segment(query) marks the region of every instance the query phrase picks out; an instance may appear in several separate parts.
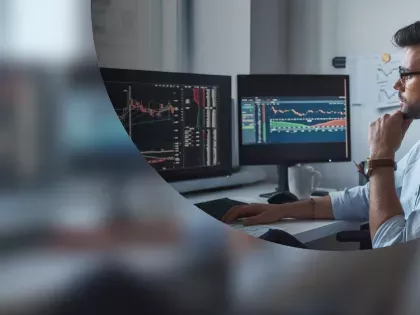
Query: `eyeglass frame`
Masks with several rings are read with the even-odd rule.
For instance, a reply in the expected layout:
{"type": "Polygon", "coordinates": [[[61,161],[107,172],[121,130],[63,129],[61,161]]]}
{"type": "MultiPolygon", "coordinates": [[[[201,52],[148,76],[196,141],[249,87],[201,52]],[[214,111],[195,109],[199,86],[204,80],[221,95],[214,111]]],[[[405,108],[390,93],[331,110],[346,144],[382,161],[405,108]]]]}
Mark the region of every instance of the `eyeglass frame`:
{"type": "Polygon", "coordinates": [[[406,71],[403,67],[399,66],[399,73],[401,82],[405,83],[404,82],[405,77],[417,75],[420,75],[420,71],[406,71]]]}

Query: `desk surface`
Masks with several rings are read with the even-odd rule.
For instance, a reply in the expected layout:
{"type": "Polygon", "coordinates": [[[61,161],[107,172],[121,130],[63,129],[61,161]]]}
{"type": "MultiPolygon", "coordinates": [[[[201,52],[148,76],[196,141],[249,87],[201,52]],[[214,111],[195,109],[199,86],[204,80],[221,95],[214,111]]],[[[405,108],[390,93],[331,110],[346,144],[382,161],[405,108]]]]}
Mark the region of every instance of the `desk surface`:
{"type": "MultiPolygon", "coordinates": [[[[306,221],[288,220],[284,220],[273,224],[250,227],[244,227],[239,223],[232,224],[231,226],[244,232],[257,237],[263,234],[269,229],[280,229],[285,231],[294,236],[299,240],[304,243],[330,236],[338,232],[348,230],[356,230],[360,228],[360,223],[335,220],[310,220],[306,221]]],[[[184,196],[193,203],[199,203],[221,198],[228,198],[248,203],[267,203],[267,199],[259,197],[259,194],[273,192],[275,189],[275,184],[271,183],[261,183],[242,187],[212,192],[197,193],[184,196]]]]}

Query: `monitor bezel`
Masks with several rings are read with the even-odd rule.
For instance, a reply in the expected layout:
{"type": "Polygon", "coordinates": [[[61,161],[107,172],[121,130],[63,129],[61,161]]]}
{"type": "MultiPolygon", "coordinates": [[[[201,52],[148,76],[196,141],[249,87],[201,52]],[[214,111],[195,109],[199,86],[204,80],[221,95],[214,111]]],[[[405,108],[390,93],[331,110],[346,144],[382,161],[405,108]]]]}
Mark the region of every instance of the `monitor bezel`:
{"type": "MultiPolygon", "coordinates": [[[[245,166],[268,165],[287,165],[302,164],[348,162],[352,161],[351,138],[351,130],[350,81],[350,76],[337,74],[330,75],[320,74],[239,74],[237,77],[237,89],[236,93],[237,99],[237,123],[239,158],[239,164],[245,166]],[[256,78],[254,79],[263,78],[265,79],[272,78],[277,80],[280,79],[290,78],[291,76],[298,78],[316,79],[317,78],[336,78],[341,80],[345,80],[347,94],[346,92],[347,134],[347,144],[348,156],[341,158],[317,158],[309,159],[301,158],[297,159],[277,158],[277,155],[268,155],[264,162],[260,162],[254,161],[244,153],[244,148],[242,134],[242,112],[241,79],[246,78],[256,78]]],[[[275,150],[281,149],[283,145],[276,145],[265,145],[265,148],[269,148],[275,150]]]]}
{"type": "MultiPolygon", "coordinates": [[[[230,136],[232,132],[232,103],[231,99],[232,83],[232,77],[225,75],[191,74],[191,73],[138,70],[118,68],[100,67],[101,76],[104,82],[110,79],[123,82],[126,81],[131,82],[148,83],[153,82],[165,84],[209,85],[215,85],[220,86],[221,93],[220,98],[221,110],[217,115],[223,115],[228,123],[224,126],[219,134],[228,133],[230,136]]],[[[222,151],[224,152],[223,160],[219,166],[209,167],[200,167],[188,169],[166,170],[162,171],[156,170],[153,166],[149,164],[166,182],[177,182],[191,180],[229,176],[233,174],[232,157],[232,136],[228,137],[223,137],[223,147],[222,151]]],[[[117,120],[117,115],[114,116],[117,120]]]]}

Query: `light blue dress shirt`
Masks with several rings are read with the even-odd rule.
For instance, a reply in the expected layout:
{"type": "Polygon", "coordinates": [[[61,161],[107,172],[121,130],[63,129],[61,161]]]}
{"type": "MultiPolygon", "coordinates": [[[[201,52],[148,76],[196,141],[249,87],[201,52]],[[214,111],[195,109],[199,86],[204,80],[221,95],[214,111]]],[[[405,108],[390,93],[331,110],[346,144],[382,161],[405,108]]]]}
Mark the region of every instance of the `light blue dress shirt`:
{"type": "MultiPolygon", "coordinates": [[[[404,215],[395,216],[381,225],[374,237],[372,241],[373,248],[378,248],[385,247],[419,238],[420,238],[420,160],[420,141],[398,162],[395,174],[395,184],[397,193],[404,211],[404,215]]],[[[338,220],[363,221],[368,221],[369,217],[369,182],[368,184],[339,192],[330,193],[331,197],[334,217],[338,220]]]]}

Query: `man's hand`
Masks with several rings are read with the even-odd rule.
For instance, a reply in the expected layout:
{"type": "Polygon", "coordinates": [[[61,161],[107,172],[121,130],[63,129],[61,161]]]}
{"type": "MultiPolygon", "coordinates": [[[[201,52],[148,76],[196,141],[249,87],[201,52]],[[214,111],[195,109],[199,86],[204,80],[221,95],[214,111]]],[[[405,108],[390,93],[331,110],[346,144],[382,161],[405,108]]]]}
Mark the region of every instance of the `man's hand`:
{"type": "Polygon", "coordinates": [[[234,223],[236,220],[241,219],[243,225],[247,226],[251,225],[268,224],[277,222],[287,218],[303,220],[314,219],[319,219],[330,220],[334,218],[331,199],[329,195],[324,197],[316,198],[315,204],[308,200],[305,200],[291,203],[281,204],[253,204],[236,206],[229,210],[222,219],[221,221],[228,224],[234,223]]]}
{"type": "Polygon", "coordinates": [[[378,119],[370,125],[369,136],[370,158],[375,159],[393,159],[397,150],[398,150],[407,131],[413,120],[404,120],[403,115],[401,111],[397,111],[391,115],[386,114],[378,119]]]}
{"type": "MultiPolygon", "coordinates": [[[[382,168],[375,171],[370,178],[369,219],[369,223],[372,241],[381,225],[392,217],[403,214],[403,210],[395,189],[395,184],[394,170],[391,168],[382,168]]],[[[386,114],[371,124],[369,134],[370,158],[375,159],[395,159],[395,153],[399,148],[404,137],[412,121],[413,120],[404,120],[400,110],[391,115],[386,114]]]]}
{"type": "Polygon", "coordinates": [[[224,216],[221,221],[225,223],[230,224],[238,219],[242,219],[243,226],[253,225],[274,223],[281,220],[285,215],[284,211],[282,211],[282,207],[280,205],[262,204],[250,204],[246,205],[236,206],[229,210],[224,216]]]}

